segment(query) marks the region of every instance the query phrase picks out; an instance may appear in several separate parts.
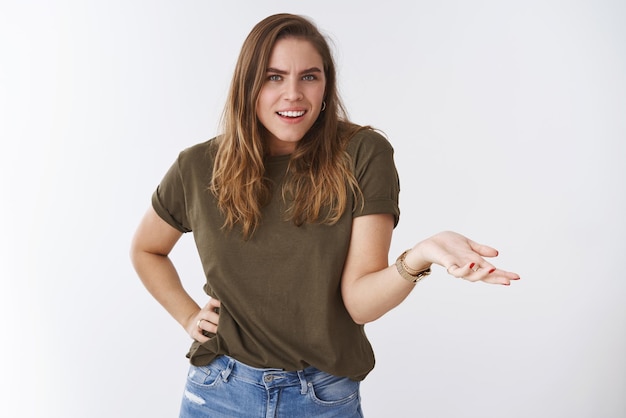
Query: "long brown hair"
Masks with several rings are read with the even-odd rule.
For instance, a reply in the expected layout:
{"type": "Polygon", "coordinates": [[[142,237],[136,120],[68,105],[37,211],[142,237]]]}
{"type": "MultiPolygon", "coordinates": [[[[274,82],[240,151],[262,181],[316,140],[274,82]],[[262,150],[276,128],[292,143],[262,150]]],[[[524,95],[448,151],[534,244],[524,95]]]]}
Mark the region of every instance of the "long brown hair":
{"type": "Polygon", "coordinates": [[[245,238],[249,238],[261,221],[261,209],[269,200],[271,192],[269,182],[265,175],[264,158],[267,154],[267,147],[263,139],[265,129],[257,118],[256,106],[260,91],[265,81],[265,74],[272,49],[277,40],[289,37],[296,37],[310,42],[322,58],[326,80],[324,99],[326,106],[312,127],[298,143],[296,149],[290,158],[288,179],[283,186],[282,195],[288,205],[286,220],[292,220],[297,226],[307,222],[336,223],[347,208],[349,191],[356,197],[361,193],[350,167],[350,161],[345,149],[348,139],[362,128],[348,121],[346,111],[339,97],[336,84],[336,69],[328,43],[313,23],[301,16],[289,14],[278,14],[267,17],[254,27],[244,42],[236,65],[222,119],[223,134],[218,137],[218,148],[210,188],[217,198],[218,204],[225,216],[225,227],[229,229],[240,223],[245,238]]]}

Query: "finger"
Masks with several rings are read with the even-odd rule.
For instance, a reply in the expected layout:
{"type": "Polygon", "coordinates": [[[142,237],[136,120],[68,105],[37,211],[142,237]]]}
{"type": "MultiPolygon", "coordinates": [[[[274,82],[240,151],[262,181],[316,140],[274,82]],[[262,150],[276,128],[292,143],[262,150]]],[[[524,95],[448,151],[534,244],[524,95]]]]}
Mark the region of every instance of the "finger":
{"type": "Polygon", "coordinates": [[[490,284],[503,285],[508,286],[511,282],[507,280],[503,280],[503,279],[499,277],[487,276],[481,280],[482,282],[490,284]]]}
{"type": "Polygon", "coordinates": [[[217,299],[213,298],[210,298],[205,308],[209,311],[219,313],[219,310],[221,306],[221,302],[217,299]]]}
{"type": "Polygon", "coordinates": [[[473,262],[466,266],[466,272],[463,277],[465,279],[469,281],[474,282],[479,281],[483,279],[487,273],[487,271],[483,265],[479,262],[473,262]]]}
{"type": "Polygon", "coordinates": [[[211,298],[207,303],[201,310],[198,315],[198,319],[202,321],[202,329],[210,333],[216,333],[219,320],[219,312],[221,306],[221,302],[217,299],[211,298]]]}
{"type": "Polygon", "coordinates": [[[501,285],[508,286],[511,284],[511,280],[507,278],[500,276],[488,276],[481,280],[482,281],[489,284],[501,285]]]}
{"type": "Polygon", "coordinates": [[[480,244],[474,241],[468,239],[469,244],[473,251],[484,257],[495,257],[499,254],[497,250],[495,248],[482,244],[480,244]]]}
{"type": "Polygon", "coordinates": [[[488,280],[491,281],[495,278],[499,278],[499,274],[494,276],[494,274],[498,269],[490,263],[483,260],[475,264],[472,269],[471,280],[474,281],[484,281],[488,280]]]}
{"type": "Polygon", "coordinates": [[[206,321],[202,321],[202,326],[203,334],[207,336],[211,336],[217,333],[218,328],[218,324],[208,321],[204,320],[206,321]]]}
{"type": "Polygon", "coordinates": [[[495,269],[494,271],[481,280],[487,283],[494,284],[506,285],[506,286],[510,285],[512,281],[516,281],[520,279],[519,275],[511,272],[507,272],[502,270],[495,269]]]}
{"type": "Polygon", "coordinates": [[[450,264],[452,265],[448,266],[446,270],[447,270],[448,274],[455,275],[455,272],[459,270],[459,266],[455,264],[450,264]]]}
{"type": "Polygon", "coordinates": [[[205,323],[208,323],[208,321],[202,318],[200,320],[199,318],[196,324],[197,331],[201,334],[203,334],[203,331],[205,331],[205,323]]]}
{"type": "Polygon", "coordinates": [[[205,336],[204,324],[208,321],[202,320],[204,319],[199,319],[196,323],[196,325],[195,330],[191,333],[191,337],[197,341],[201,343],[203,343],[209,340],[208,336],[206,334],[205,336]]]}
{"type": "Polygon", "coordinates": [[[215,299],[211,299],[203,309],[201,314],[203,318],[215,325],[219,324],[219,318],[221,303],[215,299]]]}
{"type": "Polygon", "coordinates": [[[208,320],[204,319],[199,319],[196,324],[197,332],[199,334],[203,337],[203,340],[198,339],[198,341],[203,342],[208,340],[207,336],[208,337],[212,337],[217,331],[217,325],[208,320]]]}
{"type": "Polygon", "coordinates": [[[208,331],[217,324],[215,324],[215,323],[210,320],[205,318],[202,318],[197,321],[196,325],[199,331],[208,331]]]}
{"type": "Polygon", "coordinates": [[[483,277],[496,271],[496,268],[490,263],[484,260],[481,260],[474,263],[471,263],[469,267],[472,273],[477,273],[482,277],[483,277]]]}
{"type": "Polygon", "coordinates": [[[495,267],[482,259],[475,262],[469,262],[460,267],[453,264],[448,270],[448,273],[456,277],[465,279],[466,280],[474,282],[479,281],[485,279],[489,275],[496,271],[495,267]]]}
{"type": "Polygon", "coordinates": [[[452,264],[447,268],[447,272],[455,277],[460,278],[468,279],[468,275],[469,276],[476,271],[473,269],[478,268],[476,263],[472,262],[468,262],[460,267],[456,264],[452,264]]]}

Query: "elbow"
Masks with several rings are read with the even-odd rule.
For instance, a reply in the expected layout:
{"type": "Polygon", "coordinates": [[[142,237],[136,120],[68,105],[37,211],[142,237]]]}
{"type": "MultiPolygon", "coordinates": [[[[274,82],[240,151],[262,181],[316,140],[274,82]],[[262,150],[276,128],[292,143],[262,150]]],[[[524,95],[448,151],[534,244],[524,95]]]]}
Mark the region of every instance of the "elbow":
{"type": "Polygon", "coordinates": [[[347,280],[344,278],[341,289],[341,294],[345,308],[353,321],[357,324],[362,325],[375,321],[385,314],[387,310],[386,305],[377,295],[373,295],[371,291],[365,287],[357,280],[347,280]]]}
{"type": "Polygon", "coordinates": [[[138,244],[137,239],[134,237],[131,242],[129,249],[128,255],[132,265],[136,268],[137,266],[138,261],[140,258],[140,254],[143,252],[138,244]]]}
{"type": "Polygon", "coordinates": [[[374,312],[374,306],[370,306],[366,303],[353,291],[354,289],[344,285],[342,288],[342,297],[345,309],[355,323],[359,325],[364,325],[374,321],[382,315],[374,312]]]}
{"type": "Polygon", "coordinates": [[[365,325],[369,323],[373,322],[378,319],[379,319],[379,317],[375,317],[361,316],[359,317],[351,316],[354,322],[359,325],[365,325]]]}
{"type": "Polygon", "coordinates": [[[365,325],[378,319],[382,316],[382,314],[378,314],[358,306],[344,302],[347,311],[351,318],[356,324],[361,325],[365,325]]]}
{"type": "Polygon", "coordinates": [[[128,254],[131,264],[138,274],[146,265],[150,264],[150,260],[149,258],[152,253],[143,245],[142,245],[141,241],[134,237],[130,245],[128,254]]]}
{"type": "Polygon", "coordinates": [[[359,325],[365,325],[369,323],[373,322],[379,318],[380,317],[374,317],[363,315],[359,315],[361,316],[350,314],[351,317],[354,322],[359,325]]]}
{"type": "Polygon", "coordinates": [[[356,317],[352,315],[351,316],[354,322],[358,325],[365,325],[368,323],[373,321],[368,321],[367,318],[363,317],[356,317]]]}

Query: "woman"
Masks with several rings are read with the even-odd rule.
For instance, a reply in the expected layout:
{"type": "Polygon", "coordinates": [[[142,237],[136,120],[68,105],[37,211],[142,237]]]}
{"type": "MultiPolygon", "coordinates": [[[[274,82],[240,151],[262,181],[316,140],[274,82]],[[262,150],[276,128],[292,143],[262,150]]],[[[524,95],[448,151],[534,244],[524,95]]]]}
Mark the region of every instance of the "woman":
{"type": "Polygon", "coordinates": [[[152,196],[152,206],[139,224],[130,253],[136,271],[151,294],[184,327],[194,341],[188,354],[191,363],[181,407],[181,417],[362,417],[358,385],[374,367],[374,354],[362,327],[397,306],[436,263],[455,277],[506,285],[518,275],[498,269],[483,258],[497,256],[497,251],[452,232],[443,232],[416,244],[389,267],[388,254],[393,230],[398,221],[399,183],[389,142],[375,130],[349,123],[337,92],[335,67],[327,42],[311,22],[297,15],[277,14],[258,23],[245,40],[235,70],[224,113],[222,135],[182,151],[152,196]],[[202,309],[184,290],[168,254],[184,232],[193,232],[206,277],[205,290],[210,299],[202,309]]]}

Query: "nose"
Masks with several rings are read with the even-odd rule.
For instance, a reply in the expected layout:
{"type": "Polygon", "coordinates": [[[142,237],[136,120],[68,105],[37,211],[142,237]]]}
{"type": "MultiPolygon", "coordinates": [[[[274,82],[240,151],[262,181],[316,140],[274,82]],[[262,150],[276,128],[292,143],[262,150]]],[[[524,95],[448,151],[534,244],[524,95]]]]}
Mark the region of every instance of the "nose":
{"type": "Polygon", "coordinates": [[[297,79],[291,79],[289,82],[285,83],[285,87],[284,98],[288,100],[293,101],[302,100],[303,96],[300,86],[301,87],[297,79]]]}

